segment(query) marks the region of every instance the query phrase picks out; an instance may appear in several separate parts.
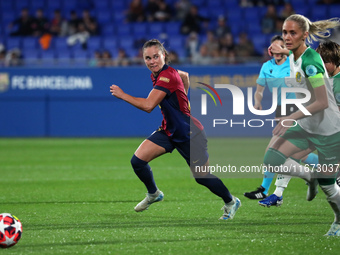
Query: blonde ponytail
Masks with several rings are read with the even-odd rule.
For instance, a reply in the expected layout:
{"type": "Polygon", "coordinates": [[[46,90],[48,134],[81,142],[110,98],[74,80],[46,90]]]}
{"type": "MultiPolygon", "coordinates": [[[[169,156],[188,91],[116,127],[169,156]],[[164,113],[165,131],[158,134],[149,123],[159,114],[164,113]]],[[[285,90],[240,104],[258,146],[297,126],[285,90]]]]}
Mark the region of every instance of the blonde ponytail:
{"type": "Polygon", "coordinates": [[[285,21],[293,21],[297,23],[299,25],[303,32],[308,32],[309,36],[307,37],[307,41],[308,43],[312,43],[314,41],[319,41],[319,40],[324,38],[328,38],[331,34],[329,30],[337,27],[340,26],[340,22],[338,18],[332,18],[327,20],[323,20],[312,22],[309,19],[302,15],[297,14],[293,14],[288,17],[285,21]]]}

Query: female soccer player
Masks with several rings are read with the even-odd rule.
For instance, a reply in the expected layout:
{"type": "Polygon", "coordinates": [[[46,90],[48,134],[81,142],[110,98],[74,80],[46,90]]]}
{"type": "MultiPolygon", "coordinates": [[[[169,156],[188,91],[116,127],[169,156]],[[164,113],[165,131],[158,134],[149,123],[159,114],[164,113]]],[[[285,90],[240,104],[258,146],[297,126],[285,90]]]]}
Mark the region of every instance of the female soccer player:
{"type": "MultiPolygon", "coordinates": [[[[277,90],[277,102],[278,106],[276,110],[275,117],[277,118],[281,117],[281,89],[287,87],[285,83],[285,77],[289,77],[290,71],[288,54],[289,56],[289,52],[285,47],[283,38],[279,35],[274,35],[271,40],[271,46],[269,47],[269,51],[273,58],[262,65],[261,71],[257,80],[257,88],[254,97],[255,101],[254,108],[262,111],[262,103],[263,93],[267,85],[271,93],[275,87],[277,90]]],[[[280,206],[283,202],[282,195],[290,180],[290,176],[279,175],[275,183],[276,187],[275,193],[267,197],[267,194],[275,174],[267,171],[264,174],[263,180],[261,186],[254,191],[244,193],[244,196],[250,199],[262,199],[258,204],[268,207],[273,205],[280,206]]],[[[307,150],[292,156],[292,158],[299,161],[301,159],[303,163],[310,164],[318,164],[318,156],[309,150],[307,150]]],[[[286,104],[286,115],[289,115],[298,110],[297,106],[294,104],[286,104]]],[[[295,93],[286,93],[286,99],[295,99],[295,93]]],[[[273,136],[266,150],[267,150],[271,143],[277,139],[277,137],[273,136]]]]}
{"type": "Polygon", "coordinates": [[[331,41],[327,41],[327,42],[320,43],[318,47],[316,48],[316,52],[318,52],[323,60],[328,74],[333,85],[333,91],[336,102],[340,111],[340,45],[335,42],[331,41]]]}
{"type": "Polygon", "coordinates": [[[150,112],[158,105],[160,105],[163,118],[161,127],[154,132],[145,140],[141,144],[135,152],[131,160],[132,167],[139,178],[145,185],[148,192],[146,198],[136,205],[135,211],[140,212],[146,210],[153,203],[163,200],[164,194],[156,186],[151,169],[148,163],[159,156],[172,151],[176,148],[190,167],[196,182],[206,187],[216,195],[222,198],[225,204],[222,209],[224,211],[223,215],[220,219],[228,220],[233,218],[241,203],[239,199],[231,195],[229,191],[220,179],[208,172],[198,170],[208,166],[207,140],[203,127],[199,121],[191,116],[189,106],[187,94],[189,86],[189,77],[182,72],[184,83],[177,71],[168,65],[169,59],[168,53],[162,44],[157,39],[153,39],[146,42],[143,47],[143,59],[148,69],[152,72],[151,77],[153,88],[147,98],[137,98],[123,92],[123,90],[116,85],[109,86],[111,94],[146,112],[150,112]]]}
{"type": "MultiPolygon", "coordinates": [[[[326,42],[320,43],[316,50],[321,56],[325,64],[325,67],[330,78],[331,78],[330,81],[333,85],[333,91],[335,99],[339,109],[340,111],[340,45],[332,41],[328,41],[326,42]]],[[[337,178],[336,183],[337,181],[338,186],[340,186],[340,171],[338,171],[337,178]]]]}
{"type": "MultiPolygon", "coordinates": [[[[340,236],[340,189],[335,183],[336,172],[338,171],[338,164],[340,160],[340,112],[336,104],[328,77],[324,64],[319,54],[309,47],[305,42],[315,41],[329,36],[328,29],[338,27],[340,24],[337,19],[324,20],[312,22],[307,18],[301,15],[295,14],[288,17],[283,24],[282,34],[287,48],[291,53],[289,57],[290,61],[290,77],[289,84],[294,87],[303,88],[310,92],[312,98],[303,106],[312,115],[306,115],[301,109],[288,116],[280,118],[280,121],[273,131],[274,135],[280,136],[271,146],[266,153],[264,157],[264,163],[270,171],[278,170],[280,172],[288,175],[297,176],[306,180],[309,185],[307,196],[308,202],[315,198],[318,184],[319,184],[335,214],[335,220],[326,235],[335,236],[340,236]],[[294,154],[308,148],[317,149],[320,163],[315,172],[311,172],[309,169],[303,168],[289,157],[294,154]]],[[[297,97],[304,96],[297,93],[297,97]]]]}

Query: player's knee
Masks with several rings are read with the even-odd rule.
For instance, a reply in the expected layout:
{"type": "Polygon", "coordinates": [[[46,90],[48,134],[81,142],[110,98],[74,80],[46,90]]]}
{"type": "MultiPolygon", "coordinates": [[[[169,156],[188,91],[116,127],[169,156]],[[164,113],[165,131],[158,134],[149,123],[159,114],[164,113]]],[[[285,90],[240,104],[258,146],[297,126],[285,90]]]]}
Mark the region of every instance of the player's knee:
{"type": "Polygon", "coordinates": [[[277,150],[272,148],[269,148],[266,153],[264,157],[264,164],[268,166],[279,166],[285,163],[285,162],[287,158],[286,156],[277,150]]]}
{"type": "Polygon", "coordinates": [[[139,169],[141,169],[145,167],[145,166],[149,163],[140,159],[134,154],[131,159],[130,161],[132,166],[135,171],[139,169]]]}

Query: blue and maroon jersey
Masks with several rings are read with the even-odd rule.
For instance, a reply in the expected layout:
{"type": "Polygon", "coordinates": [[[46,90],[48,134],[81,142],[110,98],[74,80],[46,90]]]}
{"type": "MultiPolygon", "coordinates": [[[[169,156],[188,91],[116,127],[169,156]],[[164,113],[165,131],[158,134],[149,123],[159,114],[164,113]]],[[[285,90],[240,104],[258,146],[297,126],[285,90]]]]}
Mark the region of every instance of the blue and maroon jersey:
{"type": "Polygon", "coordinates": [[[178,142],[182,142],[190,140],[190,135],[194,136],[194,134],[204,129],[201,123],[190,115],[190,111],[188,99],[185,90],[183,83],[177,71],[173,68],[165,64],[160,73],[155,77],[151,73],[151,77],[153,84],[154,89],[157,89],[165,92],[166,94],[165,98],[160,103],[161,110],[163,117],[162,124],[162,128],[166,133],[173,141],[178,142]]]}

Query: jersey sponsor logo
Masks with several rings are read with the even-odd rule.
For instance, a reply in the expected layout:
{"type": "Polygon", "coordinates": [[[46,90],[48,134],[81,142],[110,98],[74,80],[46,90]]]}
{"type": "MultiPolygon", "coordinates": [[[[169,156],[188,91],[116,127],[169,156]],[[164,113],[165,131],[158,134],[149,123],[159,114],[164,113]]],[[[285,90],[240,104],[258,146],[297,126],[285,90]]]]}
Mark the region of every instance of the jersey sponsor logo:
{"type": "Polygon", "coordinates": [[[309,76],[313,76],[317,74],[317,70],[315,66],[313,65],[308,65],[306,68],[306,74],[309,76]]]}
{"type": "Polygon", "coordinates": [[[296,75],[296,80],[299,84],[302,80],[302,76],[300,72],[297,72],[296,75]]]}
{"type": "Polygon", "coordinates": [[[169,83],[170,79],[165,77],[160,77],[159,80],[169,83]]]}

